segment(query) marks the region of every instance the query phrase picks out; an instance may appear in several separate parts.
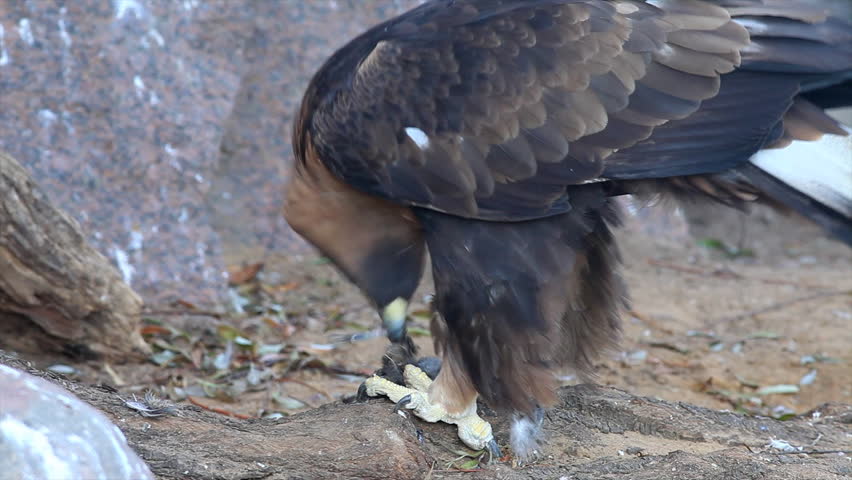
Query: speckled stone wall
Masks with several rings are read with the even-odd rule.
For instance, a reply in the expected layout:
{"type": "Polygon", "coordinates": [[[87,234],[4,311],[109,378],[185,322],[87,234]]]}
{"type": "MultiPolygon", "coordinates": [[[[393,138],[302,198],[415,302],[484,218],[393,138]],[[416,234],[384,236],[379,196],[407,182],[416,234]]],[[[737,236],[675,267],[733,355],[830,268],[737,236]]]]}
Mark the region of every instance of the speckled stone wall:
{"type": "Polygon", "coordinates": [[[55,202],[75,217],[85,227],[93,244],[116,264],[130,284],[152,304],[178,298],[207,305],[222,300],[225,287],[223,254],[236,259],[242,249],[295,252],[306,248],[281,219],[280,208],[292,153],[289,142],[291,118],[311,74],[334,49],[373,24],[422,2],[415,0],[0,0],[0,147],[23,163],[55,202]]]}

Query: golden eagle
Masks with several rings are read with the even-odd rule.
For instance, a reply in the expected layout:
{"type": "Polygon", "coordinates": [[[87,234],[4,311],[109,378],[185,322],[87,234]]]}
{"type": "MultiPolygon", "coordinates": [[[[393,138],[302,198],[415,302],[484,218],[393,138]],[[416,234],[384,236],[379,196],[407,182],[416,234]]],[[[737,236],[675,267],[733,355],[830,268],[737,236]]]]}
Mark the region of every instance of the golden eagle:
{"type": "Polygon", "coordinates": [[[393,344],[411,346],[405,330],[406,306],[420,280],[428,252],[434,276],[434,318],[430,327],[442,365],[434,381],[411,363],[402,372],[407,388],[377,376],[364,382],[367,395],[387,395],[425,420],[457,423],[461,439],[472,448],[497,448],[490,425],[476,414],[478,396],[494,409],[516,414],[510,446],[521,459],[532,454],[542,409],[555,402],[555,370],[565,367],[587,372],[597,354],[617,339],[625,292],[617,271],[619,258],[610,228],[619,223],[613,197],[624,194],[706,198],[736,207],[761,198],[793,209],[819,223],[843,241],[852,244],[852,162],[848,153],[837,153],[829,141],[848,132],[824,113],[825,108],[852,104],[852,26],[847,18],[820,0],[431,0],[362,34],[333,54],[314,76],[307,89],[294,128],[295,171],[287,191],[285,214],[290,226],[325,254],[375,304],[393,344]],[[785,155],[783,146],[810,141],[814,153],[785,155]]]}

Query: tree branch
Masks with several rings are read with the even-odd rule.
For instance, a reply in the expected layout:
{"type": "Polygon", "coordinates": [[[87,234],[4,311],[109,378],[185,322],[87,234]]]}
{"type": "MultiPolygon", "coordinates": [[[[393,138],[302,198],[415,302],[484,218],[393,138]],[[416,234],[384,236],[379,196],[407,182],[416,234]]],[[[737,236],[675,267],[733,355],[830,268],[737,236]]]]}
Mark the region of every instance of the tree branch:
{"type": "Polygon", "coordinates": [[[110,262],[87,243],[78,223],[54,206],[17,161],[0,151],[0,268],[0,334],[4,344],[25,350],[56,350],[87,355],[125,356],[130,352],[147,353],[148,348],[138,331],[142,301],[122,279],[110,262]],[[29,332],[37,325],[41,331],[29,332]]]}

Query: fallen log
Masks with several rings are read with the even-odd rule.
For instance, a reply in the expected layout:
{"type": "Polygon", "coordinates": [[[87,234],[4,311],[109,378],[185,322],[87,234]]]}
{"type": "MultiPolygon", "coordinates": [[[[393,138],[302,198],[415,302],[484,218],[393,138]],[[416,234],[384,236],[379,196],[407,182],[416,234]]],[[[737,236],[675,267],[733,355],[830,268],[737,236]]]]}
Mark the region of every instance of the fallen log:
{"type": "MultiPolygon", "coordinates": [[[[334,478],[384,479],[456,478],[481,479],[624,479],[671,480],[724,478],[789,480],[805,478],[819,480],[848,478],[852,471],[852,405],[824,405],[806,416],[788,421],[752,417],[634,396],[616,389],[586,385],[562,388],[558,406],[548,412],[544,426],[547,437],[540,460],[518,468],[506,461],[466,470],[451,462],[464,450],[452,426],[426,423],[393,413],[391,403],[378,399],[361,404],[333,403],[289,418],[239,420],[186,405],[176,406],[170,415],[155,418],[142,416],[126,404],[124,398],[110,388],[86,386],[39,370],[0,353],[0,362],[57,383],[104,413],[121,429],[131,445],[159,479],[311,479],[334,478]]],[[[507,443],[507,421],[486,412],[482,415],[493,423],[501,446],[507,443]]]]}
{"type": "Polygon", "coordinates": [[[22,166],[13,158],[0,151],[0,345],[17,350],[55,350],[79,356],[124,356],[131,352],[144,353],[149,350],[138,331],[142,302],[138,295],[128,286],[107,259],[87,243],[79,225],[75,220],[55,207],[22,166]]]}

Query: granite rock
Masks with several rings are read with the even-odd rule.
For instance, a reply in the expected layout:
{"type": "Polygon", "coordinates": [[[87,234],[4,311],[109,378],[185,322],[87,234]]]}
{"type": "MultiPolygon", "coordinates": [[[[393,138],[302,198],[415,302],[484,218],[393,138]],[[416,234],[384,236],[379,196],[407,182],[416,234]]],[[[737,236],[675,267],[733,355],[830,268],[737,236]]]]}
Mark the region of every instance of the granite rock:
{"type": "Polygon", "coordinates": [[[148,467],[128,445],[124,434],[102,413],[64,389],[48,381],[5,365],[0,365],[0,390],[3,394],[0,404],[0,466],[0,480],[82,479],[107,478],[111,480],[147,480],[155,478],[148,467]]]}
{"type": "Polygon", "coordinates": [[[4,3],[0,11],[0,147],[26,166],[55,203],[80,221],[94,246],[114,262],[128,282],[151,304],[180,299],[202,304],[220,303],[226,290],[225,264],[270,252],[305,252],[306,246],[287,228],[280,211],[292,153],[289,141],[292,116],[310,76],[333,50],[369,26],[418,4],[420,0],[384,0],[369,2],[350,0],[256,0],[248,3],[223,0],[74,0],[23,0],[4,3]]]}

